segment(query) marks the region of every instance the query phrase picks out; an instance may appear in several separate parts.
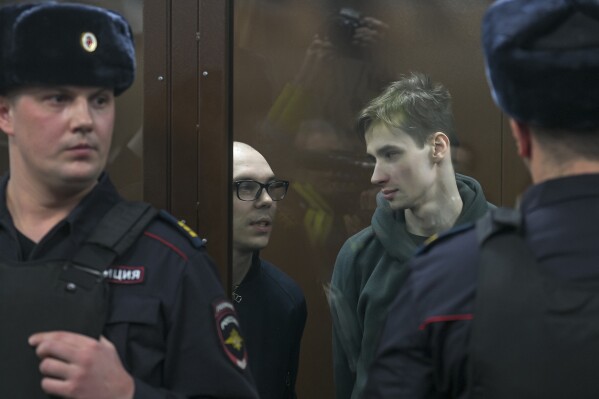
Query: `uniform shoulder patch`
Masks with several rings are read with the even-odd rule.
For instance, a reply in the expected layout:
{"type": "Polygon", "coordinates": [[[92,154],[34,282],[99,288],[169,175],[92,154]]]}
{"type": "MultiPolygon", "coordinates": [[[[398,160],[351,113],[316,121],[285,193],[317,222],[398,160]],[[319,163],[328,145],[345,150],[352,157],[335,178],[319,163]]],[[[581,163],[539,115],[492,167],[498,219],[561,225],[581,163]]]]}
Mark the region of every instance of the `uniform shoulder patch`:
{"type": "Polygon", "coordinates": [[[475,226],[474,223],[464,223],[466,224],[461,224],[438,234],[435,234],[428,238],[418,249],[414,255],[417,256],[425,253],[429,251],[433,247],[440,242],[442,242],[448,238],[456,235],[467,230],[471,229],[475,226]]]}
{"type": "Polygon", "coordinates": [[[247,353],[244,340],[241,334],[238,318],[233,304],[229,301],[225,299],[220,299],[212,303],[214,314],[217,333],[219,340],[226,355],[233,364],[242,370],[246,369],[247,365],[247,353]]]}
{"type": "Polygon", "coordinates": [[[165,221],[174,226],[186,237],[187,237],[194,247],[199,248],[206,245],[207,240],[199,237],[198,234],[185,224],[185,222],[177,219],[172,215],[168,212],[164,210],[160,210],[159,215],[165,221]]]}

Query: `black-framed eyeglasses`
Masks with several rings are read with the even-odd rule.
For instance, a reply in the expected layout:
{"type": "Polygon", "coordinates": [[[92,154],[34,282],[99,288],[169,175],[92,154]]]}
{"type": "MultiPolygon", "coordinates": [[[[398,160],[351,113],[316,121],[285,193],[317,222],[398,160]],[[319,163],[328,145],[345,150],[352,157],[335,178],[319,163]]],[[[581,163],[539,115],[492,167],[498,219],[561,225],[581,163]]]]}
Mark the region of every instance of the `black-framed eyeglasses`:
{"type": "Polygon", "coordinates": [[[276,180],[263,184],[254,180],[239,180],[233,182],[236,189],[236,194],[239,199],[243,201],[253,201],[258,199],[261,195],[264,188],[273,201],[278,201],[283,199],[288,191],[289,181],[281,180],[276,180]]]}

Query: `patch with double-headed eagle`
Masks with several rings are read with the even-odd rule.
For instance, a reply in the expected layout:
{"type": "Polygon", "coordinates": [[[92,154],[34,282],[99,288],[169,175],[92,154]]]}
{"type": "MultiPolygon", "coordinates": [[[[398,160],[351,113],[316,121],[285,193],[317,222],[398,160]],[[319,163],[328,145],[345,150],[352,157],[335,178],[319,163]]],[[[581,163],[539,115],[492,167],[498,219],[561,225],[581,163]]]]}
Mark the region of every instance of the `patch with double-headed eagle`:
{"type": "Polygon", "coordinates": [[[240,332],[239,322],[233,305],[229,300],[222,299],[213,302],[213,306],[217,332],[224,351],[227,356],[233,363],[236,366],[243,370],[247,368],[247,353],[244,340],[240,332]]]}

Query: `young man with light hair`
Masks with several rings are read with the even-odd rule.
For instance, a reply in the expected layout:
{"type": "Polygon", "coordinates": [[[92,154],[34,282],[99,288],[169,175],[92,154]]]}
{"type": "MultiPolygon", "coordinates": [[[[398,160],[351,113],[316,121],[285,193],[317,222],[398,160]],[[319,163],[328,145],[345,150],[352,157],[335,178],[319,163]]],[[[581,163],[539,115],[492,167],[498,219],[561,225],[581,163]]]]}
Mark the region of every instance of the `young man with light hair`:
{"type": "Polygon", "coordinates": [[[596,222],[599,207],[599,2],[592,0],[505,0],[492,3],[483,20],[482,40],[491,94],[501,110],[507,115],[518,153],[528,167],[533,183],[522,196],[518,210],[504,208],[493,211],[474,225],[449,233],[430,244],[413,261],[409,278],[392,305],[363,398],[507,398],[530,399],[595,398],[599,396],[599,381],[596,374],[599,363],[599,288],[599,226],[596,222]]]}
{"type": "Polygon", "coordinates": [[[348,239],[340,251],[333,272],[329,293],[333,319],[333,346],[335,382],[338,399],[360,398],[365,385],[368,370],[374,358],[377,341],[391,301],[402,288],[408,273],[407,263],[418,247],[431,237],[455,225],[473,221],[485,214],[489,207],[481,188],[475,179],[454,173],[451,154],[451,139],[455,136],[450,94],[447,89],[421,73],[413,73],[390,85],[361,112],[358,127],[364,137],[367,153],[375,165],[371,182],[380,188],[377,198],[377,206],[370,226],[348,239]]]}

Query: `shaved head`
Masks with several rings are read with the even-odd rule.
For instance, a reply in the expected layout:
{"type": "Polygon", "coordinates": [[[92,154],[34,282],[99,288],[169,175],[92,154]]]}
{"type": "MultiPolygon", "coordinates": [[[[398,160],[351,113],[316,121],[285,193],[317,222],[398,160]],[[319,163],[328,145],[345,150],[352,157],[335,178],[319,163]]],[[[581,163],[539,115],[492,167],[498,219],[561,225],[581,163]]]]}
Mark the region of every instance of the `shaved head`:
{"type": "MultiPolygon", "coordinates": [[[[269,195],[264,194],[254,201],[241,201],[234,193],[233,204],[233,245],[235,251],[248,253],[266,247],[270,238],[271,226],[274,220],[277,202],[273,202],[269,195]]],[[[233,181],[250,180],[265,184],[275,179],[274,173],[265,158],[255,149],[249,145],[241,142],[233,142],[233,181]]]]}

